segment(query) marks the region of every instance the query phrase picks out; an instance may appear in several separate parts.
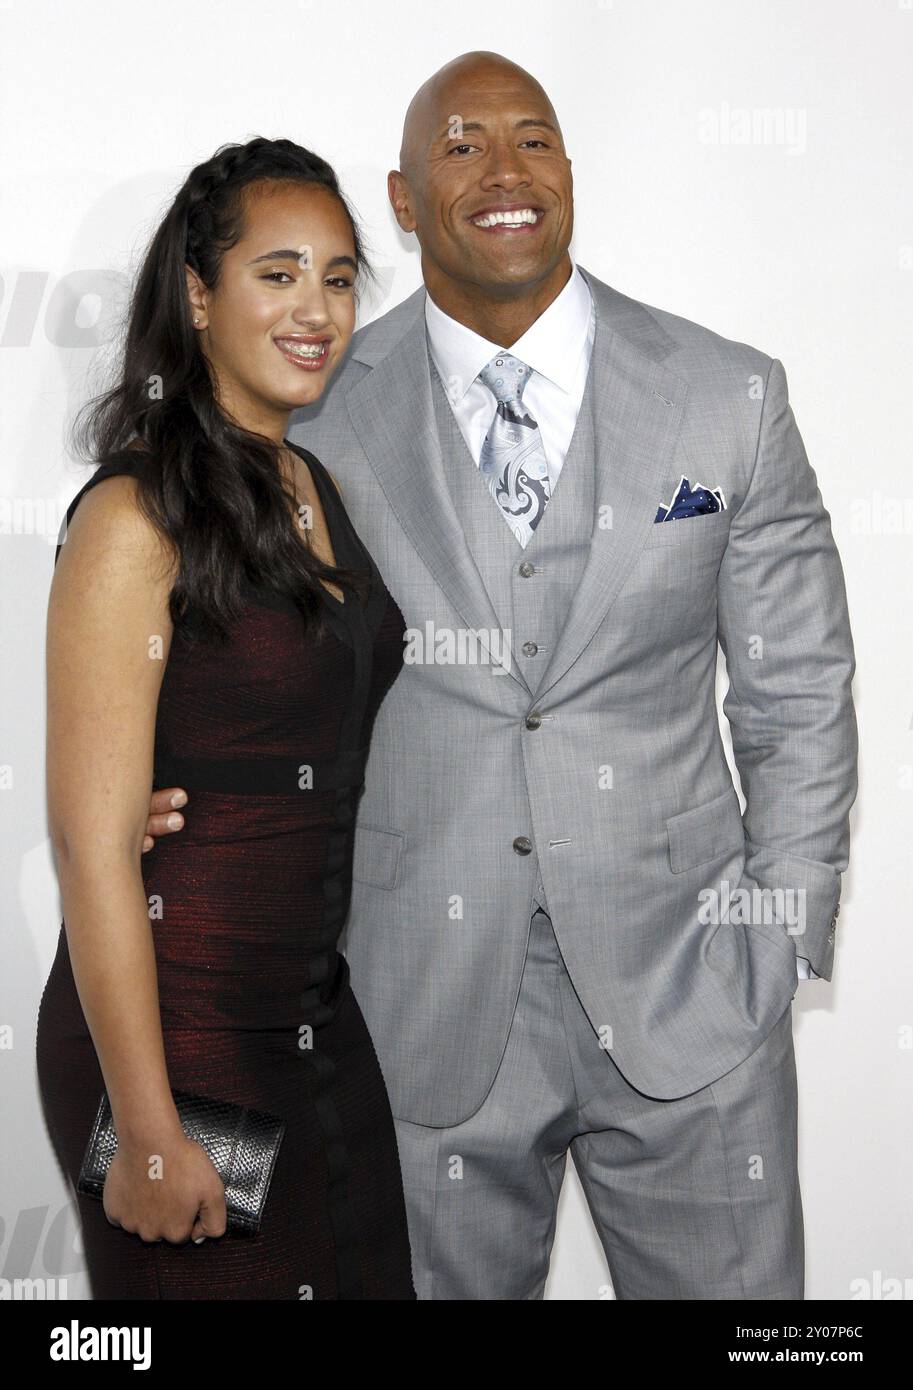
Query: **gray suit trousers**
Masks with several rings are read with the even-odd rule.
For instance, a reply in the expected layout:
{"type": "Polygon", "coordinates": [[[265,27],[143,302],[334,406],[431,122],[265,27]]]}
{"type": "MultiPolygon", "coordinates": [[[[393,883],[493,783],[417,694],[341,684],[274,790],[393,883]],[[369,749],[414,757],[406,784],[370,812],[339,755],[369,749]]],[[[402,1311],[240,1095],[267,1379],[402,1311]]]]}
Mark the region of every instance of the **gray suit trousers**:
{"type": "MultiPolygon", "coordinates": [[[[715,1081],[680,1099],[649,1099],[626,1081],[590,1023],[568,975],[548,915],[537,909],[532,919],[523,977],[504,1053],[488,1096],[469,1119],[452,1127],[432,1127],[396,1119],[416,1284],[419,1300],[535,1300],[543,1297],[567,1152],[572,1154],[606,1257],[616,1298],[659,1300],[802,1299],[804,1283],[804,1231],[797,1165],[797,1086],[790,1004],[751,1055],[715,1081]]],[[[607,1296],[605,1289],[593,1288],[593,1299],[607,1296]]]]}

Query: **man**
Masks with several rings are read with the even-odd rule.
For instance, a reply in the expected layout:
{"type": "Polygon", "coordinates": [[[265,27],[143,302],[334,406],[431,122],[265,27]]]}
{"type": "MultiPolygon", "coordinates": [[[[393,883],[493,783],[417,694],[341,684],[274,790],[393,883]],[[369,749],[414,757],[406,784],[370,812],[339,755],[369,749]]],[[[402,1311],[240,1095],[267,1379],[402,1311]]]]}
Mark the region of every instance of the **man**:
{"type": "Polygon", "coordinates": [[[297,414],[291,435],[333,468],[350,514],[405,615],[413,643],[376,722],[357,834],[347,952],[354,986],[380,1056],[397,1124],[417,1291],[423,1300],[542,1298],[566,1153],[572,1152],[620,1299],[783,1299],[803,1296],[803,1230],[796,1155],[796,1083],[790,1008],[799,972],[829,978],[855,779],[854,661],[841,566],[776,359],[620,294],[571,261],[572,177],[556,116],[541,86],[518,66],[492,53],[469,53],[443,67],[412,99],[389,195],[400,227],[419,239],[425,288],[362,331],[320,406],[297,414]],[[730,684],[724,705],[747,806],[743,819],[724,755],[713,694],[718,642],[726,654],[730,684]]]}

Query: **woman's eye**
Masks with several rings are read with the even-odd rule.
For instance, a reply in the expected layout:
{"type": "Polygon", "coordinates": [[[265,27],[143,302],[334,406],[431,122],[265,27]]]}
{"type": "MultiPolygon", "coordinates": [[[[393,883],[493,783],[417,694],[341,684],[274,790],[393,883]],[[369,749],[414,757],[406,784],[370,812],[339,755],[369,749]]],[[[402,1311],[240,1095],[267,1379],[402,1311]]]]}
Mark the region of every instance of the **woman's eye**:
{"type": "Polygon", "coordinates": [[[343,277],[332,277],[326,282],[337,288],[345,289],[352,288],[352,282],[343,277]]]}
{"type": "Polygon", "coordinates": [[[287,272],[281,271],[274,271],[262,276],[263,279],[277,283],[281,281],[291,281],[292,277],[287,272]]]}

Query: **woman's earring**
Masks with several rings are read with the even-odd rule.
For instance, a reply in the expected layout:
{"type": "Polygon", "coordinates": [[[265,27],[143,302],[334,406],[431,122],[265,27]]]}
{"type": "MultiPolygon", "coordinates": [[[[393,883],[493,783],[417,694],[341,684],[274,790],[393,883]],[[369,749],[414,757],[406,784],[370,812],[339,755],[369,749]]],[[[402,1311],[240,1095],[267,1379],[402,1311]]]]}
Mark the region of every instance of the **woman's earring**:
{"type": "Polygon", "coordinates": [[[199,315],[195,314],[193,318],[193,322],[196,326],[199,322],[199,315]]]}

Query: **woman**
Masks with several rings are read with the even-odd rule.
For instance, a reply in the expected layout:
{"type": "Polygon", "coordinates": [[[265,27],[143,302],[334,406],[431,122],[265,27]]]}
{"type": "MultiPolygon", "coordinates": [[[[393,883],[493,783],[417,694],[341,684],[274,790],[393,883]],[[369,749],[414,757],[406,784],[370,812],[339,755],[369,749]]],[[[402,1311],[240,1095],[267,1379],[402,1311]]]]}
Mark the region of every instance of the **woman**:
{"type": "Polygon", "coordinates": [[[151,242],[133,297],[120,383],[91,407],[81,433],[101,465],[70,506],[51,591],[48,622],[48,775],[50,819],[64,909],[57,954],[41,1003],[38,1032],[39,1077],[50,1134],[74,1185],[103,1089],[107,1088],[118,1142],[100,1201],[78,1195],[94,1298],[414,1299],[395,1131],[380,1069],[337,945],[349,904],[354,823],[373,717],[402,664],[404,620],[349,520],[331,476],[316,457],[284,440],[289,413],[320,398],[355,329],[356,277],[366,268],[362,239],[329,165],[292,142],[258,140],[222,149],[190,174],[151,242]],[[204,1149],[183,1133],[172,1089],[243,1104],[282,1118],[286,1126],[257,1236],[227,1234],[223,1183],[204,1149]],[[180,783],[194,792],[182,835],[142,858],[150,786],[180,783]]]}

